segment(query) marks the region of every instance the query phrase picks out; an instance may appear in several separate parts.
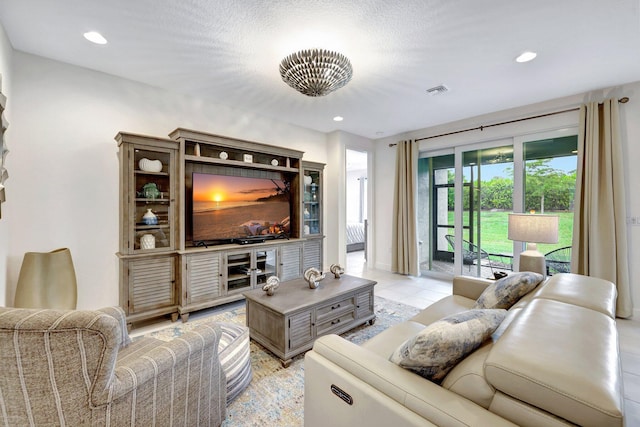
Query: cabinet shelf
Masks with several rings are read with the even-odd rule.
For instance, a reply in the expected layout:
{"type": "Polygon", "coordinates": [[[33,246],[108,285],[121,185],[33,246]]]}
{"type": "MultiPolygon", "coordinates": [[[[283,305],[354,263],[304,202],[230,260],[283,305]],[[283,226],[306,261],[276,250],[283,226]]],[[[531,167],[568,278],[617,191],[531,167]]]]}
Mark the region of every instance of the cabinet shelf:
{"type": "Polygon", "coordinates": [[[136,198],[134,202],[138,202],[148,204],[167,204],[172,202],[172,200],[171,199],[163,198],[158,198],[154,199],[148,198],[136,198]]]}
{"type": "Polygon", "coordinates": [[[253,162],[248,162],[226,159],[220,159],[212,157],[197,156],[191,155],[185,155],[184,157],[186,161],[198,163],[203,163],[236,167],[257,169],[286,172],[299,172],[298,168],[282,166],[274,166],[270,164],[253,162]]]}
{"type": "Polygon", "coordinates": [[[169,229],[171,225],[167,224],[164,224],[150,225],[143,224],[139,225],[136,225],[135,228],[137,230],[141,230],[139,231],[146,230],[168,229],[169,229]]]}
{"type": "Polygon", "coordinates": [[[155,176],[168,177],[171,175],[167,172],[154,172],[138,170],[136,170],[133,172],[137,175],[155,176]]]}

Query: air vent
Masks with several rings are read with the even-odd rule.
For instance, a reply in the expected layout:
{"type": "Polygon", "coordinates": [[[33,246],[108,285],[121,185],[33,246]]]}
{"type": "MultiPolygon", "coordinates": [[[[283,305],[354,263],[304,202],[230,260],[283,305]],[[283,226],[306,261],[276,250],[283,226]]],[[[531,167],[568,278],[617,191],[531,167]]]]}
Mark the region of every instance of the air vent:
{"type": "Polygon", "coordinates": [[[440,85],[427,89],[426,91],[428,94],[433,96],[436,95],[444,93],[449,91],[448,87],[444,85],[440,85]]]}

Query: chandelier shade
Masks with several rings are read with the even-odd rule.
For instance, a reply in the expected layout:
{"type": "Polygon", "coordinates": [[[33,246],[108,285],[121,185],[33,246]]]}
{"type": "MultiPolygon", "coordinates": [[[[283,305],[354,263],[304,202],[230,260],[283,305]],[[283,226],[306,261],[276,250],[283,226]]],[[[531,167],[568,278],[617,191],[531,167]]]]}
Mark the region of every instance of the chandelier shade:
{"type": "Polygon", "coordinates": [[[281,61],[279,69],[283,81],[304,95],[315,97],[326,95],[344,86],[351,80],[353,71],[350,61],[342,54],[322,49],[311,49],[299,51],[288,56],[281,61]]]}

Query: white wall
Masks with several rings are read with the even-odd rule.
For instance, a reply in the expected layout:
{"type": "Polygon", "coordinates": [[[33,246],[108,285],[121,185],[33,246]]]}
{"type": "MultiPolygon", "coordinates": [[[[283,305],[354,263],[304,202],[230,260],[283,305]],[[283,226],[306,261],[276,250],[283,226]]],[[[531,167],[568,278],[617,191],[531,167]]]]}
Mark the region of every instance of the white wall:
{"type": "MultiPolygon", "coordinates": [[[[13,50],[1,25],[0,28],[0,74],[2,77],[1,88],[2,92],[7,98],[6,108],[4,112],[5,119],[9,122],[9,126],[4,135],[4,142],[9,149],[12,149],[12,128],[11,124],[12,120],[12,79],[13,73],[12,66],[13,50]]],[[[5,293],[1,291],[6,288],[7,278],[7,260],[9,256],[9,243],[10,217],[9,213],[12,207],[12,203],[15,199],[17,193],[11,190],[11,176],[6,183],[6,194],[7,202],[2,204],[2,217],[0,220],[0,271],[5,273],[0,275],[0,306],[6,306],[5,293]]],[[[6,166],[10,175],[11,175],[11,165],[12,161],[10,152],[6,159],[6,166]]]]}
{"type": "MultiPolygon", "coordinates": [[[[620,105],[623,150],[626,162],[623,166],[626,174],[627,216],[640,217],[640,196],[634,188],[640,180],[640,169],[636,163],[640,156],[640,123],[637,119],[640,115],[640,81],[617,87],[553,100],[520,108],[485,115],[378,140],[376,140],[376,158],[375,169],[377,202],[375,208],[377,224],[391,224],[392,216],[392,206],[383,197],[393,198],[393,183],[395,171],[395,148],[390,148],[387,144],[410,138],[417,139],[484,125],[576,107],[588,101],[601,101],[610,97],[620,98],[625,95],[631,99],[628,103],[620,105]]],[[[457,145],[467,144],[576,126],[578,122],[578,113],[574,111],[562,114],[469,132],[426,140],[420,143],[420,151],[436,150],[457,145]]],[[[376,229],[375,241],[377,257],[375,267],[390,270],[391,260],[391,228],[378,225],[376,229]]],[[[632,262],[640,253],[640,227],[628,227],[629,243],[630,278],[640,277],[640,264],[632,262]]],[[[632,279],[632,294],[635,310],[635,318],[640,314],[640,282],[632,279]]]]}
{"type": "MultiPolygon", "coordinates": [[[[118,264],[115,254],[118,250],[118,171],[117,148],[114,136],[120,131],[165,137],[175,128],[182,127],[305,151],[304,160],[327,162],[326,134],[290,125],[203,101],[174,94],[120,78],[14,51],[14,65],[11,119],[9,202],[9,245],[4,237],[0,245],[0,262],[8,258],[6,285],[0,282],[0,294],[11,305],[23,254],[28,251],[47,251],[60,247],[70,247],[73,256],[78,282],[78,308],[94,308],[118,303],[118,264]]],[[[0,237],[7,236],[6,220],[0,221],[0,237]]]]}

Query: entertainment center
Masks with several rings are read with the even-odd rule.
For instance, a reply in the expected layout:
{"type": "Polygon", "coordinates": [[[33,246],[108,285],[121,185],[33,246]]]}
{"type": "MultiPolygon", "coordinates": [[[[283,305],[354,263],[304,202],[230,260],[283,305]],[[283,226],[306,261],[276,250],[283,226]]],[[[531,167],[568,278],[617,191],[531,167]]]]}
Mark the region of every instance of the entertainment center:
{"type": "Polygon", "coordinates": [[[178,128],[167,139],[121,132],[115,137],[119,147],[120,171],[120,240],[118,256],[120,269],[120,304],[126,312],[129,323],[169,314],[174,322],[180,316],[186,323],[190,312],[245,298],[243,292],[261,287],[272,274],[285,281],[301,277],[308,267],[323,268],[322,200],[324,164],[302,160],[303,152],[295,150],[178,128]]]}

